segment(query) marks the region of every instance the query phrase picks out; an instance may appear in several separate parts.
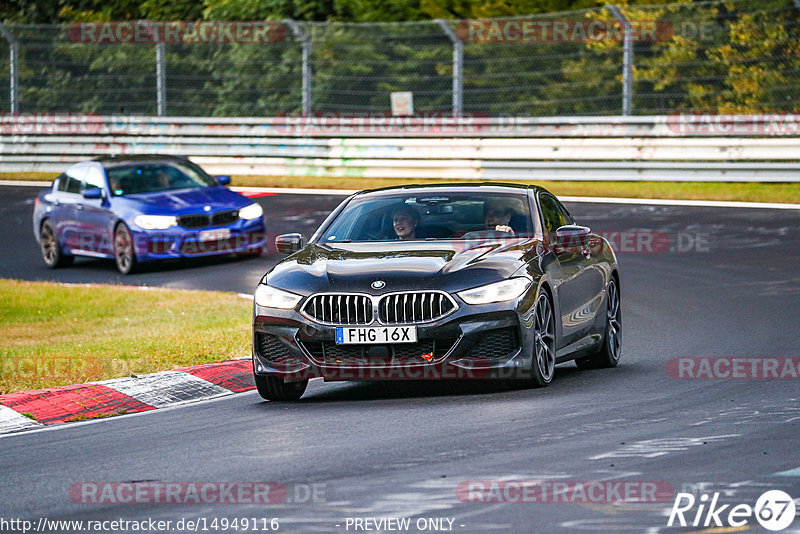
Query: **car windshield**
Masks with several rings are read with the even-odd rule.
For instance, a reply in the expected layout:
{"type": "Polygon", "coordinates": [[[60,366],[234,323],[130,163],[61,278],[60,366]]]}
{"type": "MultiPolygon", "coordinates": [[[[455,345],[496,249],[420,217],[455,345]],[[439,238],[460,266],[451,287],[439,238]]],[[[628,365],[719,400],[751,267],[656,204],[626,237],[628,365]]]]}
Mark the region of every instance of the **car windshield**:
{"type": "Polygon", "coordinates": [[[217,180],[205,173],[202,169],[190,162],[163,161],[159,162],[139,162],[113,166],[106,169],[110,188],[114,196],[166,191],[180,189],[206,187],[218,185],[217,180]]]}
{"type": "Polygon", "coordinates": [[[319,238],[320,243],[406,240],[471,239],[530,237],[533,231],[526,193],[500,193],[475,190],[468,192],[452,192],[436,191],[388,196],[366,195],[352,199],[319,238]]]}

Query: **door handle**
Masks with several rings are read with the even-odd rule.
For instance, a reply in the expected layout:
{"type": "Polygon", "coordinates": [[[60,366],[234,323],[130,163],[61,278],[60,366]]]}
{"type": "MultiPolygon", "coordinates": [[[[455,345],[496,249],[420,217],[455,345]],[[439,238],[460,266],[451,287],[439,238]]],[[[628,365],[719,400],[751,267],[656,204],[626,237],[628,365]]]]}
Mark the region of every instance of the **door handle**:
{"type": "Polygon", "coordinates": [[[76,204],[76,209],[81,210],[85,209],[83,208],[85,207],[81,204],[76,204]]]}

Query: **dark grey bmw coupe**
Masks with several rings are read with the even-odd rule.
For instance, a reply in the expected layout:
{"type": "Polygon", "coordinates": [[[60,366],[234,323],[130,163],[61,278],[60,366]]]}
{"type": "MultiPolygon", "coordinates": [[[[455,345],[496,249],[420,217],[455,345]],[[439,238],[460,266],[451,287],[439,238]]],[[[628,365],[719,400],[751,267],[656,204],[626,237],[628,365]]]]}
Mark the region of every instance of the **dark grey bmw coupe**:
{"type": "Polygon", "coordinates": [[[301,398],[311,377],[332,380],[499,378],[516,379],[533,386],[546,386],[553,380],[555,364],[575,360],[580,368],[616,367],[621,350],[620,276],[615,254],[607,241],[576,222],[556,197],[541,187],[506,184],[455,184],[395,187],[356,193],[343,201],[305,244],[301,234],[287,234],[276,237],[277,251],[290,254],[263,277],[255,292],[253,322],[253,363],[256,386],[263,399],[294,400],[301,398]]]}

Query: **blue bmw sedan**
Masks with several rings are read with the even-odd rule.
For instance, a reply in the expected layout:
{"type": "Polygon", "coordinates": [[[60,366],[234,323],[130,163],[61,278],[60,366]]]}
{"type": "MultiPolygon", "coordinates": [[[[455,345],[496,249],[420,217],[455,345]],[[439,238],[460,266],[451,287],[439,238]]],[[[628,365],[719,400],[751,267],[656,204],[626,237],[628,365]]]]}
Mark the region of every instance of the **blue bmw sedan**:
{"type": "Polygon", "coordinates": [[[230,177],[212,177],[188,159],[179,157],[139,156],[106,156],[75,164],[53,181],[52,186],[41,193],[36,200],[33,216],[33,228],[45,262],[51,268],[69,265],[77,255],[114,259],[120,272],[126,274],[134,272],[139,264],[155,260],[227,254],[261,254],[266,240],[262,206],[224,186],[230,183],[230,177]]]}

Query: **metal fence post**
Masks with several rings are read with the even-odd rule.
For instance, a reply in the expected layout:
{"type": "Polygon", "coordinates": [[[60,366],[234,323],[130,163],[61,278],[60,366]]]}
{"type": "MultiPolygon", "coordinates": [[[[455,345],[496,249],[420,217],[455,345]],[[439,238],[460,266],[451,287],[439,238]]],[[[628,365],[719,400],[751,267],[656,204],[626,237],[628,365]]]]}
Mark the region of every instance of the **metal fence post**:
{"type": "Polygon", "coordinates": [[[9,74],[10,82],[10,112],[13,114],[18,112],[18,43],[11,33],[1,22],[0,25],[0,32],[9,45],[10,51],[10,70],[9,74]]]}
{"type": "Polygon", "coordinates": [[[285,19],[284,22],[290,29],[297,40],[301,41],[302,51],[301,70],[302,68],[302,85],[301,89],[302,97],[302,116],[310,116],[312,103],[311,96],[311,67],[310,63],[311,43],[310,33],[295,21],[291,19],[285,19]]]}
{"type": "Polygon", "coordinates": [[[452,92],[452,112],[455,117],[461,116],[463,108],[463,99],[462,95],[463,91],[463,42],[447,23],[447,21],[440,19],[436,19],[436,21],[447,36],[453,45],[453,69],[452,92]]]}
{"type": "Polygon", "coordinates": [[[166,116],[166,68],[165,43],[161,42],[156,44],[156,59],[157,103],[157,115],[160,117],[166,116]]]}
{"type": "Polygon", "coordinates": [[[624,28],[623,71],[623,90],[622,113],[625,117],[632,114],[633,110],[633,32],[632,26],[617,6],[610,3],[607,7],[624,28]]]}

